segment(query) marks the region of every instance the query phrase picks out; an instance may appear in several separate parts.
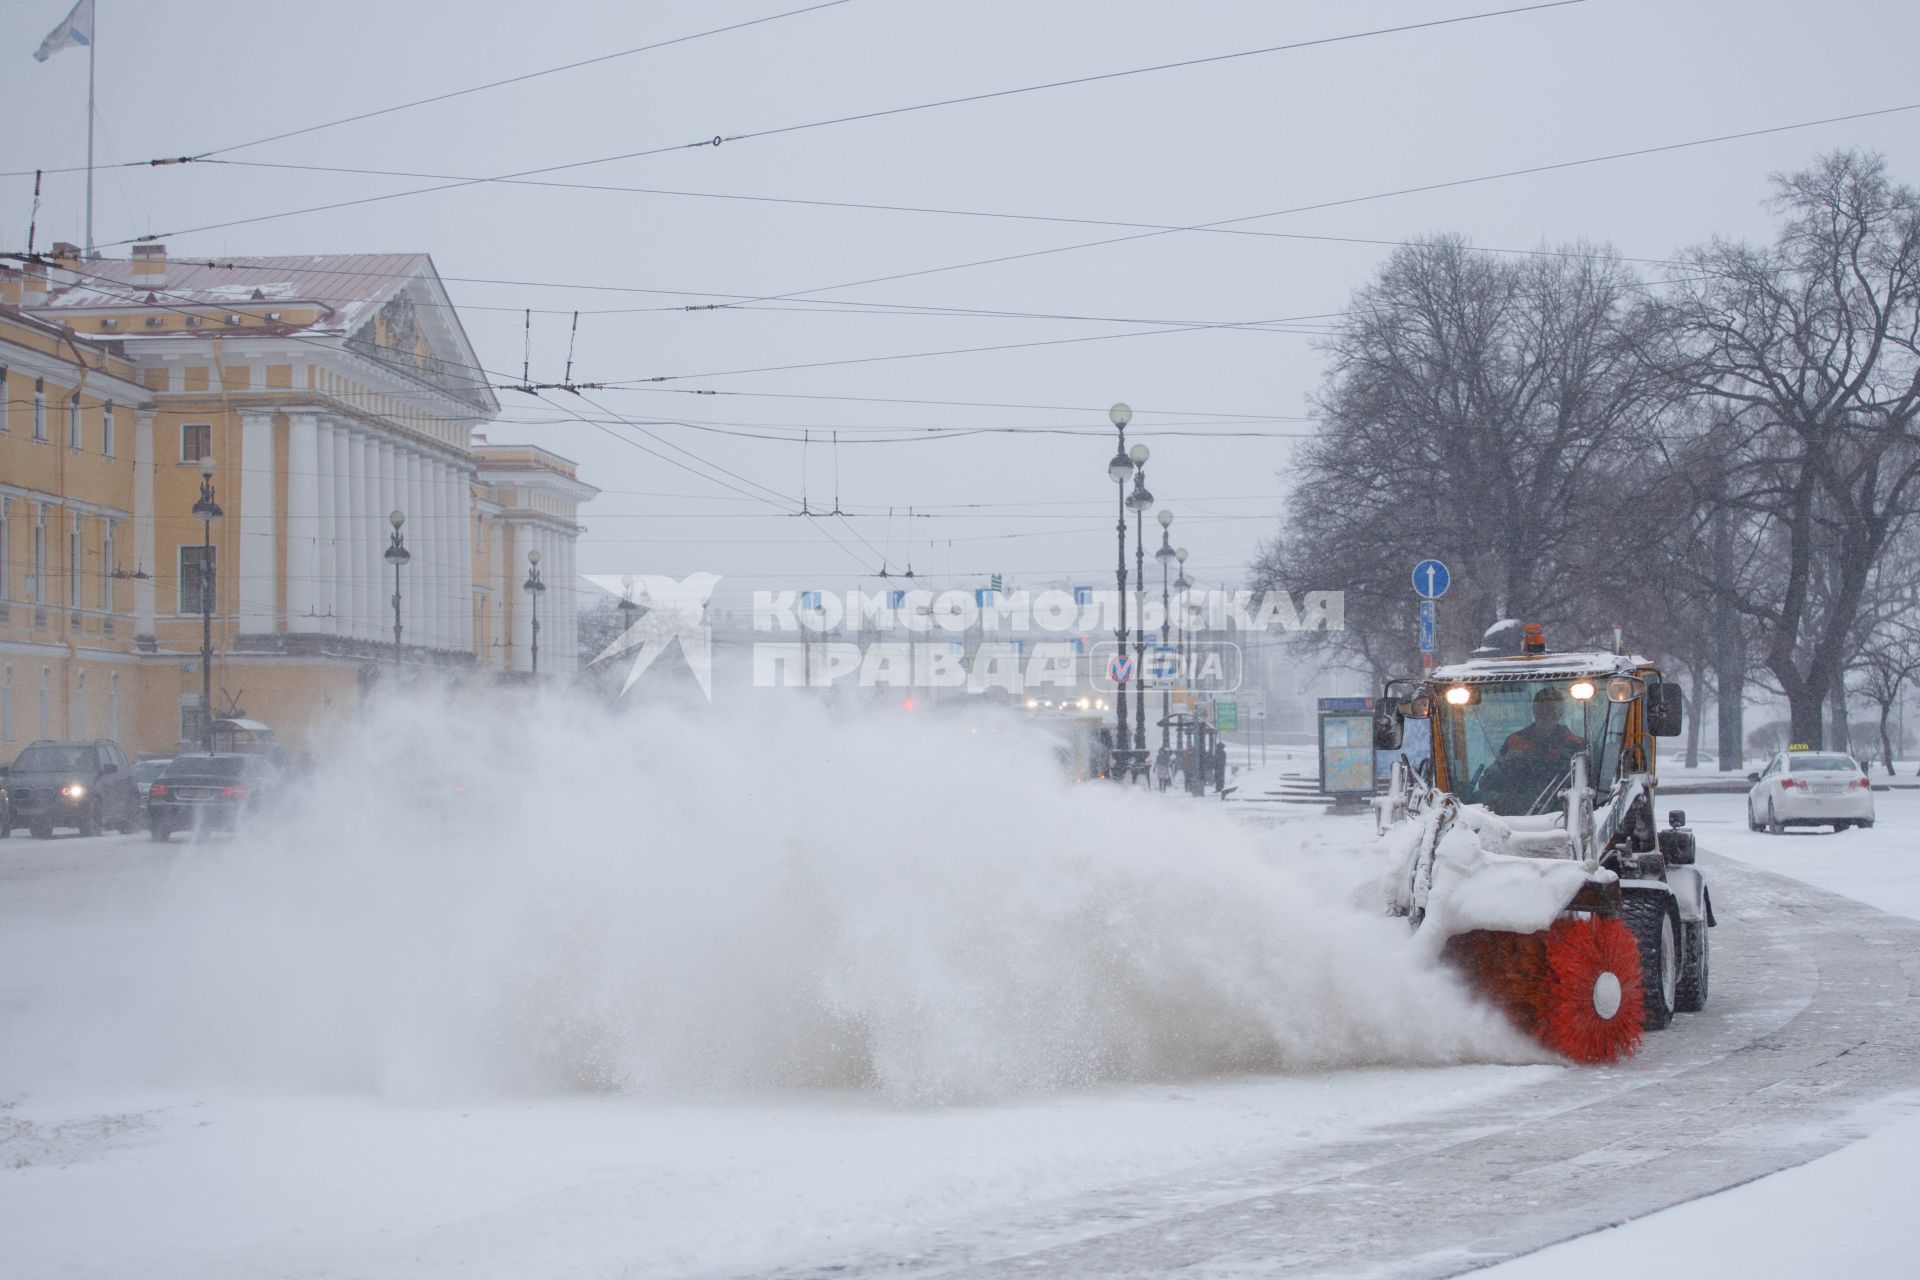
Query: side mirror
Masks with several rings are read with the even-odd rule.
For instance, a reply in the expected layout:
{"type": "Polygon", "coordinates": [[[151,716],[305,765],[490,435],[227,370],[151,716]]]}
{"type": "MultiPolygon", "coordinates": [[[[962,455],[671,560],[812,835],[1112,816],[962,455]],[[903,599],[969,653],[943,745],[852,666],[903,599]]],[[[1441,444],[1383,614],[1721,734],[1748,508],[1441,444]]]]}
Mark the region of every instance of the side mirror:
{"type": "Polygon", "coordinates": [[[1679,684],[1670,681],[1647,685],[1646,709],[1648,730],[1654,737],[1677,737],[1683,732],[1683,693],[1679,684]]]}
{"type": "Polygon", "coordinates": [[[1376,750],[1393,751],[1401,748],[1403,737],[1403,721],[1392,706],[1383,706],[1376,709],[1373,726],[1374,746],[1376,750]]]}
{"type": "Polygon", "coordinates": [[[1675,809],[1668,812],[1668,820],[1671,828],[1680,828],[1686,825],[1686,815],[1684,810],[1675,809]]]}
{"type": "Polygon", "coordinates": [[[1758,783],[1760,780],[1760,774],[1757,772],[1750,772],[1746,775],[1748,783],[1758,783]]]}

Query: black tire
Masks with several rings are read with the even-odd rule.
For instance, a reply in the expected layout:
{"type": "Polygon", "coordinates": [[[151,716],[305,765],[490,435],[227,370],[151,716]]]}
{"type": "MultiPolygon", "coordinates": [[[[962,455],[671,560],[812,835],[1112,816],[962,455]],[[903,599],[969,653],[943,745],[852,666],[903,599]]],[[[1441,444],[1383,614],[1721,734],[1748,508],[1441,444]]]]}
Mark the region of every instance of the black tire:
{"type": "Polygon", "coordinates": [[[1682,925],[1682,952],[1677,983],[1674,1009],[1680,1012],[1698,1012],[1704,1008],[1708,998],[1710,981],[1710,929],[1705,919],[1682,925]]]}
{"type": "Polygon", "coordinates": [[[1680,933],[1678,917],[1669,894],[1631,892],[1623,895],[1623,918],[1634,936],[1639,953],[1643,993],[1643,1021],[1646,1031],[1665,1029],[1672,1020],[1680,970],[1678,943],[1680,933]]]}
{"type": "Polygon", "coordinates": [[[46,840],[52,837],[53,829],[50,823],[31,824],[29,828],[32,838],[40,840],[46,840]]]}
{"type": "Polygon", "coordinates": [[[1768,801],[1766,828],[1767,833],[1775,835],[1784,834],[1785,828],[1778,818],[1774,803],[1771,799],[1768,801]]]}
{"type": "Polygon", "coordinates": [[[83,837],[92,837],[100,835],[102,831],[99,809],[99,803],[97,799],[89,802],[83,811],[78,824],[78,833],[83,837]]]}
{"type": "Polygon", "coordinates": [[[1756,820],[1750,800],[1746,806],[1747,825],[1750,832],[1760,832],[1763,826],[1756,820]]]}
{"type": "Polygon", "coordinates": [[[148,828],[150,840],[154,842],[165,842],[169,840],[172,831],[166,825],[156,824],[148,828]]]}

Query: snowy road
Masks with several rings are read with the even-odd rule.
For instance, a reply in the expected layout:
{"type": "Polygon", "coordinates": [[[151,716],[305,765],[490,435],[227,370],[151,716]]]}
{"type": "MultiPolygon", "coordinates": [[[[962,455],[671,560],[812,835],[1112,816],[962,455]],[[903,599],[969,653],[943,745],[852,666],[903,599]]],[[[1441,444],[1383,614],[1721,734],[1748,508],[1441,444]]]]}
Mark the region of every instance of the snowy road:
{"type": "MultiPolygon", "coordinates": [[[[386,1097],[195,1084],[137,1093],[35,1093],[0,1079],[0,1229],[24,1275],[360,1276],[957,1274],[1446,1276],[1477,1268],[1806,1162],[1867,1133],[1869,1104],[1920,1086],[1920,923],[1866,904],[1905,909],[1914,881],[1901,846],[1920,823],[1920,795],[1885,797],[1880,830],[1846,836],[1754,837],[1732,820],[1738,798],[1690,798],[1718,908],[1712,1001],[1616,1070],[1484,1065],[1187,1079],[958,1107],[905,1107],[839,1090],[686,1100],[657,1095],[386,1097]],[[1857,897],[1839,896],[1752,866],[1756,860],[1836,884],[1857,897]]],[[[109,965],[95,972],[188,861],[235,850],[106,838],[0,842],[0,1047],[27,1011],[125,977],[109,965]]],[[[1325,857],[1358,821],[1248,813],[1276,856],[1325,857]]]]}

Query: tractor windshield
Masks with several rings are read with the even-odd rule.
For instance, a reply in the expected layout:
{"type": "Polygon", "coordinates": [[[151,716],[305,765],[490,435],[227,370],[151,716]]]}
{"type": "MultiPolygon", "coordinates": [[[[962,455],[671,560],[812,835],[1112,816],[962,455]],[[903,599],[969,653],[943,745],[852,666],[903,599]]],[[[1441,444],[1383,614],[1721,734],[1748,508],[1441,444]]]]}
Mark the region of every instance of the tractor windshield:
{"type": "Polygon", "coordinates": [[[1575,755],[1586,752],[1592,784],[1603,789],[1612,782],[1628,704],[1607,701],[1604,680],[1564,679],[1445,686],[1438,692],[1437,711],[1450,789],[1465,802],[1483,804],[1503,815],[1539,813],[1554,807],[1566,784],[1575,755]],[[1448,698],[1449,689],[1466,691],[1448,698]]]}

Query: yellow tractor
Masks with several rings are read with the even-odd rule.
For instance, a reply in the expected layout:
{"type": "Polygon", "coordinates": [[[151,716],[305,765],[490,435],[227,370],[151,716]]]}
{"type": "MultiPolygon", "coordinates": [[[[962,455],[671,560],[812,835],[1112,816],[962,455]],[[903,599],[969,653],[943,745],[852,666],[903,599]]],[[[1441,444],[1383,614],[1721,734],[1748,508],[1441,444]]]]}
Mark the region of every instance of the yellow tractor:
{"type": "Polygon", "coordinates": [[[1387,792],[1375,801],[1379,830],[1394,852],[1386,890],[1388,910],[1410,920],[1423,944],[1463,969],[1518,1026],[1560,1054],[1579,1062],[1609,1062],[1634,1052],[1644,1031],[1666,1028],[1675,1012],[1700,1010],[1707,999],[1712,903],[1682,811],[1669,813],[1665,829],[1656,829],[1656,740],[1682,732],[1682,691],[1646,659],[1603,652],[1549,653],[1540,627],[1529,625],[1518,654],[1477,657],[1412,679],[1390,681],[1376,708],[1375,749],[1398,753],[1387,792]],[[1409,735],[1424,735],[1427,751],[1410,750],[1409,735]]]}

